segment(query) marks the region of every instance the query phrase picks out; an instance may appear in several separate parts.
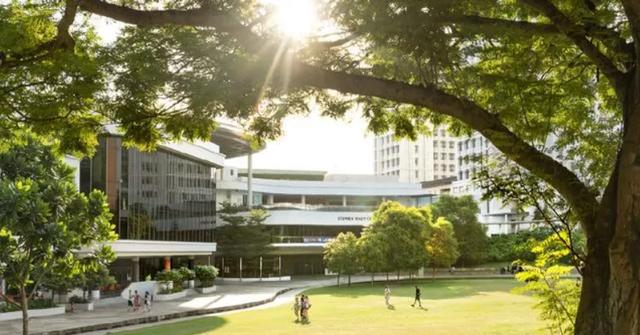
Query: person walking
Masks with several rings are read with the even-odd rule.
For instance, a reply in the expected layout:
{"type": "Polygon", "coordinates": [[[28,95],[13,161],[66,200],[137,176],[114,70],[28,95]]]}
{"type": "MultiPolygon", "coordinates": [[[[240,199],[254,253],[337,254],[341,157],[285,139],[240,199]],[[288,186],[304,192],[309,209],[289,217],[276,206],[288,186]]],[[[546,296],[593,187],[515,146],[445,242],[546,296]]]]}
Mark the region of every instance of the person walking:
{"type": "Polygon", "coordinates": [[[133,304],[134,306],[133,311],[135,312],[139,310],[140,309],[141,301],[140,303],[141,297],[137,290],[135,290],[134,293],[133,304]]]}
{"type": "Polygon", "coordinates": [[[385,285],[384,292],[384,297],[386,306],[388,306],[390,305],[390,301],[391,291],[389,287],[385,285]]]}
{"type": "Polygon", "coordinates": [[[294,299],[293,309],[295,317],[296,317],[296,323],[300,322],[301,303],[300,299],[302,298],[298,295],[296,295],[294,299]]]}
{"type": "Polygon", "coordinates": [[[146,290],[144,297],[144,311],[147,312],[151,312],[151,296],[149,292],[147,291],[146,290]]]}
{"type": "Polygon", "coordinates": [[[134,308],[132,294],[131,290],[129,290],[128,293],[127,311],[127,312],[131,312],[134,308]]]}
{"type": "Polygon", "coordinates": [[[421,291],[419,287],[415,286],[415,298],[413,304],[410,306],[415,307],[416,301],[421,309],[422,308],[421,301],[421,291]]]}
{"type": "Polygon", "coordinates": [[[303,295],[301,301],[301,308],[302,322],[306,324],[310,323],[309,322],[309,318],[308,311],[311,306],[309,299],[309,297],[305,295],[303,295]]]}

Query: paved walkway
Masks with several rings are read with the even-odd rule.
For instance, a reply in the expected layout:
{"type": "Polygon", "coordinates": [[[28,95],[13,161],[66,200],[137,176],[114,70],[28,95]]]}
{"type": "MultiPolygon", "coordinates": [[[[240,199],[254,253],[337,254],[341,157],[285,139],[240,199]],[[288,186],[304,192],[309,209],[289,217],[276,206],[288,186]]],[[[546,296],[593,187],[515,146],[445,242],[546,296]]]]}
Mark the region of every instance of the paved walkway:
{"type": "MultiPolygon", "coordinates": [[[[232,311],[243,310],[255,308],[268,308],[286,303],[291,303],[295,294],[312,287],[335,285],[337,279],[330,277],[320,277],[307,279],[277,282],[245,283],[217,283],[217,292],[207,295],[193,295],[179,300],[163,302],[155,302],[151,312],[127,312],[125,300],[121,304],[97,306],[94,311],[69,313],[64,315],[31,319],[30,324],[31,334],[106,334],[122,330],[139,328],[149,326],[149,323],[182,321],[191,317],[201,317],[205,315],[228,313],[232,311]],[[101,330],[89,332],[80,328],[109,324],[101,330]]],[[[21,333],[21,320],[0,322],[0,335],[11,335],[21,333]]],[[[371,277],[365,276],[353,276],[352,283],[369,281],[371,277]]],[[[466,276],[444,275],[436,275],[441,278],[469,278],[466,276]]],[[[489,278],[494,277],[508,278],[510,276],[493,276],[485,274],[473,277],[489,278]]],[[[386,280],[385,276],[376,276],[375,280],[386,280]]],[[[394,280],[397,276],[390,276],[389,280],[394,280]]],[[[402,275],[401,279],[407,279],[402,275]]],[[[346,283],[346,279],[340,281],[346,283]]]]}

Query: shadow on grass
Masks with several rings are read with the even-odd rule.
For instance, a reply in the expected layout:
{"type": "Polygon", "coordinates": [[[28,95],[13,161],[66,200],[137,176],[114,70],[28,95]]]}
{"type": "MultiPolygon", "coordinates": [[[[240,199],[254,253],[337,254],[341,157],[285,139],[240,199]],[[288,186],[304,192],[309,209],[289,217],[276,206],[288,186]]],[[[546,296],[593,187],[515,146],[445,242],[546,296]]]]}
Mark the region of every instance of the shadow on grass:
{"type": "Polygon", "coordinates": [[[305,293],[311,296],[316,295],[328,295],[343,298],[351,298],[355,299],[364,296],[379,296],[383,300],[385,284],[392,290],[392,298],[412,298],[415,294],[415,286],[419,287],[421,291],[423,300],[434,300],[460,298],[478,295],[488,292],[502,292],[509,293],[515,287],[521,285],[513,279],[466,279],[424,280],[420,280],[383,283],[385,282],[376,282],[372,287],[370,283],[364,283],[352,284],[351,287],[343,286],[339,287],[335,286],[315,289],[310,290],[305,293]]]}
{"type": "Polygon", "coordinates": [[[223,326],[228,322],[220,317],[214,316],[212,317],[207,317],[183,321],[167,324],[152,326],[140,329],[114,333],[114,335],[189,335],[198,334],[206,332],[210,332],[223,326]]]}

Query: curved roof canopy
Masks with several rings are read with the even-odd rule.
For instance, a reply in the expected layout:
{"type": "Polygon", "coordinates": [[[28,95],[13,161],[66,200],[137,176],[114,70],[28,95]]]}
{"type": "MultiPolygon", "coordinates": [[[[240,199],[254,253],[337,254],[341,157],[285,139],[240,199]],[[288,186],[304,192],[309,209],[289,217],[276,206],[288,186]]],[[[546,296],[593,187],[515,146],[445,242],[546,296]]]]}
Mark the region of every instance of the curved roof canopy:
{"type": "Polygon", "coordinates": [[[252,149],[250,144],[241,128],[228,122],[219,122],[218,127],[212,132],[211,141],[219,146],[221,152],[228,158],[233,158],[247,155],[251,152],[256,152],[261,151],[264,147],[256,148],[252,149]]]}

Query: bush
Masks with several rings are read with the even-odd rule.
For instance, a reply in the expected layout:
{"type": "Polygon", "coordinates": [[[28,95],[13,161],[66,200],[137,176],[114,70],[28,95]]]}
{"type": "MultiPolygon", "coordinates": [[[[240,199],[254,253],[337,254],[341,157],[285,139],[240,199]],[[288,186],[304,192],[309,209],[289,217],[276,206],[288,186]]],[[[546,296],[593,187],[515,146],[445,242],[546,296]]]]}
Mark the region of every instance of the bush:
{"type": "Polygon", "coordinates": [[[69,303],[80,304],[85,304],[90,302],[85,298],[77,296],[73,295],[75,296],[71,296],[68,300],[69,303]]]}
{"type": "MultiPolygon", "coordinates": [[[[29,302],[29,310],[36,309],[41,309],[57,307],[57,306],[52,300],[46,299],[35,299],[30,301],[29,302]]],[[[21,310],[17,305],[7,303],[6,305],[0,306],[0,313],[12,312],[21,310]]]]}
{"type": "Polygon", "coordinates": [[[169,270],[171,271],[166,271],[160,272],[156,274],[156,280],[166,283],[168,282],[172,282],[173,284],[174,289],[179,288],[181,291],[182,287],[182,283],[184,280],[183,275],[177,270],[169,270]]]}
{"type": "Polygon", "coordinates": [[[213,283],[218,274],[218,270],[216,267],[209,265],[200,265],[195,267],[195,274],[200,283],[199,287],[208,287],[213,286],[213,283]]]}
{"type": "Polygon", "coordinates": [[[159,293],[160,294],[170,294],[177,293],[182,291],[182,287],[180,286],[176,287],[175,285],[174,287],[170,289],[171,288],[165,288],[160,290],[159,293]]]}
{"type": "Polygon", "coordinates": [[[535,255],[531,250],[535,243],[543,240],[553,233],[549,228],[537,228],[529,231],[523,231],[513,234],[509,234],[493,236],[489,239],[489,262],[512,262],[517,260],[532,261],[535,259],[535,255]]]}
{"type": "Polygon", "coordinates": [[[195,280],[196,278],[195,271],[192,270],[185,267],[183,267],[178,270],[179,272],[182,276],[183,280],[195,280]]]}

